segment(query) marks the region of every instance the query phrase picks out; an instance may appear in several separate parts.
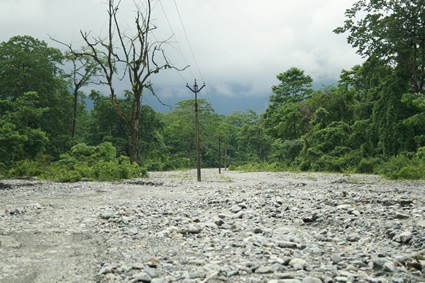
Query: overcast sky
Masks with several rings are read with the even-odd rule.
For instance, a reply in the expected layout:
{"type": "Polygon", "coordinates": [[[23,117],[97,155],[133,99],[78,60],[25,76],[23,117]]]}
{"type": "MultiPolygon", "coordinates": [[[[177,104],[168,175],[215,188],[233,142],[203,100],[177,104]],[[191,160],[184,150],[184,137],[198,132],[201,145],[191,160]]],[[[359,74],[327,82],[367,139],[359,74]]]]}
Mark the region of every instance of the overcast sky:
{"type": "MultiPolygon", "coordinates": [[[[345,10],[350,7],[356,0],[160,0],[152,0],[154,7],[154,23],[158,28],[155,32],[155,39],[160,40],[171,38],[166,51],[172,62],[178,66],[191,65],[190,69],[178,74],[173,71],[158,74],[154,81],[160,95],[167,102],[191,98],[191,94],[185,86],[187,82],[192,85],[195,76],[200,84],[205,80],[207,87],[204,94],[216,109],[227,106],[222,112],[229,112],[251,108],[257,111],[264,111],[273,85],[278,84],[276,75],[292,67],[298,67],[313,77],[316,84],[336,82],[342,69],[348,69],[363,61],[347,43],[345,35],[335,35],[331,30],[343,24],[345,10]],[[192,49],[188,45],[183,26],[192,49]],[[176,6],[183,22],[182,26],[176,6]]],[[[90,31],[95,35],[105,35],[107,25],[106,0],[0,0],[0,41],[6,41],[14,35],[29,35],[46,41],[49,45],[57,46],[49,39],[49,35],[76,47],[82,44],[79,30],[90,31]]],[[[131,29],[135,13],[134,0],[123,0],[120,12],[123,27],[131,29]]]]}

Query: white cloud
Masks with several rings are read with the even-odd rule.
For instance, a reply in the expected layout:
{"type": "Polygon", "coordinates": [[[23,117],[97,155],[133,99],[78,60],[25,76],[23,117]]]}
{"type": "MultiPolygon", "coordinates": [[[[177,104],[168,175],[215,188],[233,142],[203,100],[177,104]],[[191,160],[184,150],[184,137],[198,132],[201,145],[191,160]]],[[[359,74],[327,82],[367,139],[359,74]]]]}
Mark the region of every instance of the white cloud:
{"type": "MultiPolygon", "coordinates": [[[[210,91],[216,95],[227,96],[244,95],[248,96],[269,95],[271,86],[277,83],[276,75],[294,66],[302,69],[316,80],[336,80],[342,68],[349,68],[362,61],[347,43],[343,35],[336,35],[331,31],[344,23],[344,10],[352,6],[355,0],[300,0],[294,1],[272,0],[175,0],[177,4],[197,62],[210,91]]],[[[107,20],[105,0],[0,0],[3,4],[0,13],[0,25],[2,29],[0,41],[8,40],[13,35],[28,34],[50,42],[48,38],[48,34],[64,42],[73,42],[75,47],[82,43],[79,30],[92,31],[94,35],[106,34],[107,20]]],[[[179,67],[190,64],[192,70],[183,72],[179,76],[174,72],[159,74],[153,81],[160,86],[166,96],[176,95],[182,97],[185,90],[185,82],[193,83],[194,75],[200,83],[202,81],[191,53],[173,0],[161,0],[175,36],[170,42],[171,46],[167,50],[170,58],[179,67]],[[179,50],[183,51],[184,59],[179,50]]],[[[161,40],[167,38],[172,34],[158,1],[154,0],[154,23],[159,27],[154,36],[161,40]]],[[[120,10],[124,29],[133,27],[135,9],[132,0],[123,0],[123,5],[120,10]]]]}

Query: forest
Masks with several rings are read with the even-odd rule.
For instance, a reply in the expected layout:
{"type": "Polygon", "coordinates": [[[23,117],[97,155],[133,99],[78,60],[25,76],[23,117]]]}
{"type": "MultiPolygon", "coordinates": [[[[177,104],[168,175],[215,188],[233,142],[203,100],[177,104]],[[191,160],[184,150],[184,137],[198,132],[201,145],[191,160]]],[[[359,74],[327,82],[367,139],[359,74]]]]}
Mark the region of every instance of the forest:
{"type": "MultiPolygon", "coordinates": [[[[341,36],[347,36],[348,43],[364,58],[364,63],[342,71],[337,83],[313,89],[313,78],[295,66],[277,75],[278,84],[271,86],[269,105],[264,113],[249,111],[223,115],[217,114],[207,100],[199,99],[200,131],[202,166],[210,168],[221,166],[239,170],[310,171],[380,174],[393,179],[424,179],[425,173],[425,1],[359,1],[346,11],[344,23],[333,31],[341,36]]],[[[133,49],[124,49],[125,58],[140,58],[127,63],[131,89],[118,95],[112,85],[113,74],[120,71],[118,53],[112,50],[112,41],[100,45],[83,34],[86,46],[77,51],[63,43],[64,50],[49,46],[46,42],[26,35],[17,35],[0,44],[0,178],[35,177],[64,181],[124,179],[146,175],[148,171],[194,168],[196,163],[194,100],[182,100],[167,114],[156,112],[149,106],[140,104],[141,97],[154,88],[145,78],[169,68],[168,60],[156,63],[148,52],[161,50],[156,48],[148,49],[139,54],[133,49]],[[101,80],[109,82],[110,89],[100,91],[96,86],[101,80]],[[101,46],[106,47],[105,51],[98,51],[101,46]],[[94,89],[87,94],[83,89],[94,89]],[[94,106],[88,107],[88,100],[94,106]]],[[[141,38],[140,33],[130,43],[147,43],[147,38],[141,38]]],[[[114,8],[110,7],[110,23],[114,24],[114,8]]],[[[138,31],[150,25],[137,23],[138,31]]],[[[126,37],[121,36],[118,41],[123,47],[126,37]]]]}

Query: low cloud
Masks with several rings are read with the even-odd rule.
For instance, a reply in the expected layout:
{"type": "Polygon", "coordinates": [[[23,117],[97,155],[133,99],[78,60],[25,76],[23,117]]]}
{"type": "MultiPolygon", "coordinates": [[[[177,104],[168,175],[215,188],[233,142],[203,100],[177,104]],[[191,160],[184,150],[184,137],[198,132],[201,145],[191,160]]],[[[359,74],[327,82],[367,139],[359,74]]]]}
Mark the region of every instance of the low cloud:
{"type": "MultiPolygon", "coordinates": [[[[278,83],[276,75],[294,66],[304,70],[306,74],[311,75],[316,82],[337,80],[340,72],[343,68],[348,69],[363,61],[347,43],[343,35],[336,35],[331,30],[343,24],[345,9],[349,8],[356,0],[323,0],[319,1],[305,0],[292,1],[272,0],[223,0],[205,1],[189,0],[161,1],[162,8],[158,0],[153,0],[154,8],[153,22],[158,27],[155,33],[155,40],[170,39],[166,51],[171,61],[178,67],[191,66],[189,70],[183,72],[169,71],[159,74],[152,80],[164,97],[175,97],[190,98],[185,87],[186,83],[192,84],[196,77],[201,84],[205,80],[210,94],[221,98],[266,96],[270,95],[271,86],[278,83]],[[177,3],[185,31],[182,26],[174,3],[177,3]],[[191,45],[187,43],[186,34],[191,45]]],[[[59,40],[72,43],[76,47],[82,44],[80,30],[91,31],[93,35],[105,35],[107,30],[107,17],[105,0],[51,0],[3,0],[0,15],[0,25],[2,29],[0,41],[8,40],[13,35],[27,34],[50,42],[48,36],[53,36],[59,40]]],[[[123,1],[123,5],[120,9],[124,29],[129,30],[133,28],[135,8],[132,1],[123,1]]]]}

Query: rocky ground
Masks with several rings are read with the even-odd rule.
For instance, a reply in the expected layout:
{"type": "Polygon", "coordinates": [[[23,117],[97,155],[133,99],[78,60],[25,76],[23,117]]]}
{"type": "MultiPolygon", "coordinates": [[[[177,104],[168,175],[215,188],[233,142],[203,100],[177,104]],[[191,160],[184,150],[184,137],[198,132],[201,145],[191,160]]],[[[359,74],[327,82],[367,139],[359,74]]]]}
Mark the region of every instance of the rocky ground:
{"type": "Polygon", "coordinates": [[[203,182],[197,183],[195,171],[151,173],[149,179],[138,179],[119,182],[82,182],[66,184],[32,180],[0,180],[0,282],[212,282],[285,282],[289,283],[352,282],[425,282],[425,182],[386,182],[376,176],[360,175],[224,172],[220,175],[214,170],[203,170],[203,182]]]}

